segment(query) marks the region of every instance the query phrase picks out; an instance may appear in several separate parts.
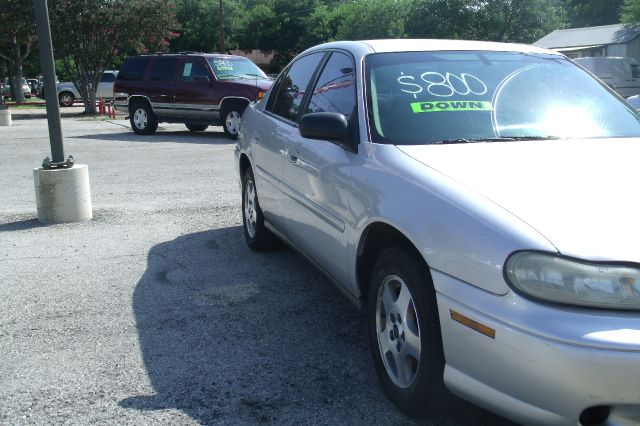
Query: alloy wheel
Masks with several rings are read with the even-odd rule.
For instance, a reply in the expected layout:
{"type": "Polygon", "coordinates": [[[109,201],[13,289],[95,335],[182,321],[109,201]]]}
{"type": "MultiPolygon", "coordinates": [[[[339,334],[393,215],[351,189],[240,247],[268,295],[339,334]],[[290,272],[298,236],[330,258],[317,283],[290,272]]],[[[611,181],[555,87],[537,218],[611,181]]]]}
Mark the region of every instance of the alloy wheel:
{"type": "Polygon", "coordinates": [[[244,213],[245,221],[245,226],[250,238],[254,238],[256,234],[257,216],[256,206],[257,202],[257,197],[254,184],[252,179],[247,179],[245,185],[244,213]]]}
{"type": "Polygon", "coordinates": [[[395,275],[389,275],[384,280],[378,291],[376,306],[376,329],[378,346],[387,374],[394,384],[401,388],[409,388],[416,378],[420,361],[421,345],[421,337],[417,313],[413,299],[409,289],[402,279],[395,275]]]}

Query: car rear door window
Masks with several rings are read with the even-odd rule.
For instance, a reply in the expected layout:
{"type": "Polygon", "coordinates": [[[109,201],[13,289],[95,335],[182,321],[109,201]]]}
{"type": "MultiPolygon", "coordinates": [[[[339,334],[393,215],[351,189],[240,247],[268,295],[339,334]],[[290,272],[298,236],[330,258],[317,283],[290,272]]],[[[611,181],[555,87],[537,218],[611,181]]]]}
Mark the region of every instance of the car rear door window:
{"type": "Polygon", "coordinates": [[[345,54],[338,52],[333,52],[321,73],[312,95],[307,109],[307,113],[321,112],[334,112],[344,114],[348,119],[354,111],[356,105],[355,92],[354,68],[350,57],[345,54]]]}
{"type": "Polygon", "coordinates": [[[278,84],[277,92],[273,102],[270,102],[266,109],[277,115],[292,121],[296,121],[307,87],[324,55],[323,51],[302,57],[292,64],[287,73],[280,78],[278,84]]]}
{"type": "Polygon", "coordinates": [[[140,80],[142,77],[146,68],[147,62],[148,64],[149,57],[140,56],[142,57],[133,57],[128,59],[123,65],[118,75],[119,80],[140,80]]]}
{"type": "Polygon", "coordinates": [[[151,80],[156,81],[173,81],[176,62],[176,57],[161,57],[156,60],[156,62],[151,76],[151,80]]]}

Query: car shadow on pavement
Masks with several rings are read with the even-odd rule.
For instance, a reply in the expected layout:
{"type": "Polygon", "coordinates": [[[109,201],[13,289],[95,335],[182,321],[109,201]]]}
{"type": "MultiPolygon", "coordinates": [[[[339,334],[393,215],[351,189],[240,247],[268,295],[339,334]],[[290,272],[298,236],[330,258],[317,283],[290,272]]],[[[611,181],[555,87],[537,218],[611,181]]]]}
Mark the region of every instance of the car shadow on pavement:
{"type": "Polygon", "coordinates": [[[94,134],[78,136],[72,136],[69,138],[109,141],[146,143],[164,143],[168,142],[173,143],[206,144],[236,144],[235,140],[230,139],[222,132],[209,131],[205,132],[174,131],[158,132],[152,135],[138,135],[129,130],[124,132],[114,133],[94,134]]]}
{"type": "MultiPolygon", "coordinates": [[[[285,248],[269,253],[254,253],[245,246],[241,227],[232,227],[185,235],[157,245],[149,251],[147,269],[137,284],[133,296],[133,307],[144,366],[155,394],[149,395],[132,395],[119,402],[122,407],[140,410],[179,409],[201,424],[224,423],[327,424],[413,424],[412,420],[401,415],[385,397],[376,379],[366,338],[364,318],[332,285],[300,256],[285,248]]],[[[473,421],[447,420],[438,425],[511,424],[470,405],[471,411],[487,418],[473,417],[473,421]]]]}

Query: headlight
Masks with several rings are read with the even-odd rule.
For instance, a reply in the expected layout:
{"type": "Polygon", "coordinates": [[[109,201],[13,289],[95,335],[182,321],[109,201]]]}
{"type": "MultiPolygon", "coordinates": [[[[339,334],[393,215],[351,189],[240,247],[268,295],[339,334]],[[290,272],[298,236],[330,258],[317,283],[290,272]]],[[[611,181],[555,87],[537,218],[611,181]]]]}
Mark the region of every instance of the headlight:
{"type": "Polygon", "coordinates": [[[519,252],[510,256],[506,263],[505,274],[509,283],[518,290],[535,298],[553,302],[591,307],[640,310],[640,269],[636,268],[611,264],[584,262],[548,254],[533,252],[519,252]]]}

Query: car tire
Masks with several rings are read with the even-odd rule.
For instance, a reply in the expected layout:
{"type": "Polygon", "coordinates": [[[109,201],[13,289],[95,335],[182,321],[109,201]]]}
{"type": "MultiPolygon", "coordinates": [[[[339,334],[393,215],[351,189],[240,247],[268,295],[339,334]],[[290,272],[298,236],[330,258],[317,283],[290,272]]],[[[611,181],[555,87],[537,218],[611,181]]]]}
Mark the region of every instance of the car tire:
{"type": "Polygon", "coordinates": [[[411,416],[425,419],[447,414],[457,400],[446,388],[443,381],[444,365],[445,365],[435,292],[426,263],[413,249],[403,246],[386,248],[378,257],[374,266],[369,286],[367,309],[369,340],[375,367],[382,386],[389,399],[402,411],[411,416]]]}
{"type": "Polygon", "coordinates": [[[224,107],[221,112],[222,122],[223,129],[226,136],[234,140],[238,138],[238,131],[240,124],[241,117],[243,113],[246,108],[246,104],[237,103],[233,103],[224,107]]]}
{"type": "Polygon", "coordinates": [[[148,103],[144,102],[135,102],[130,109],[130,123],[133,130],[136,134],[143,135],[150,135],[156,132],[158,125],[156,117],[148,103]]]}
{"type": "Polygon", "coordinates": [[[59,101],[59,105],[63,107],[71,107],[75,101],[75,99],[74,95],[70,92],[61,92],[58,96],[59,101]]]}
{"type": "Polygon", "coordinates": [[[267,251],[277,247],[277,238],[265,227],[263,214],[258,201],[258,196],[253,173],[250,167],[245,172],[242,181],[242,211],[243,227],[245,239],[249,247],[255,251],[267,251]]]}
{"type": "Polygon", "coordinates": [[[186,126],[190,132],[200,132],[206,130],[208,127],[208,125],[203,125],[195,124],[185,123],[186,126]]]}

